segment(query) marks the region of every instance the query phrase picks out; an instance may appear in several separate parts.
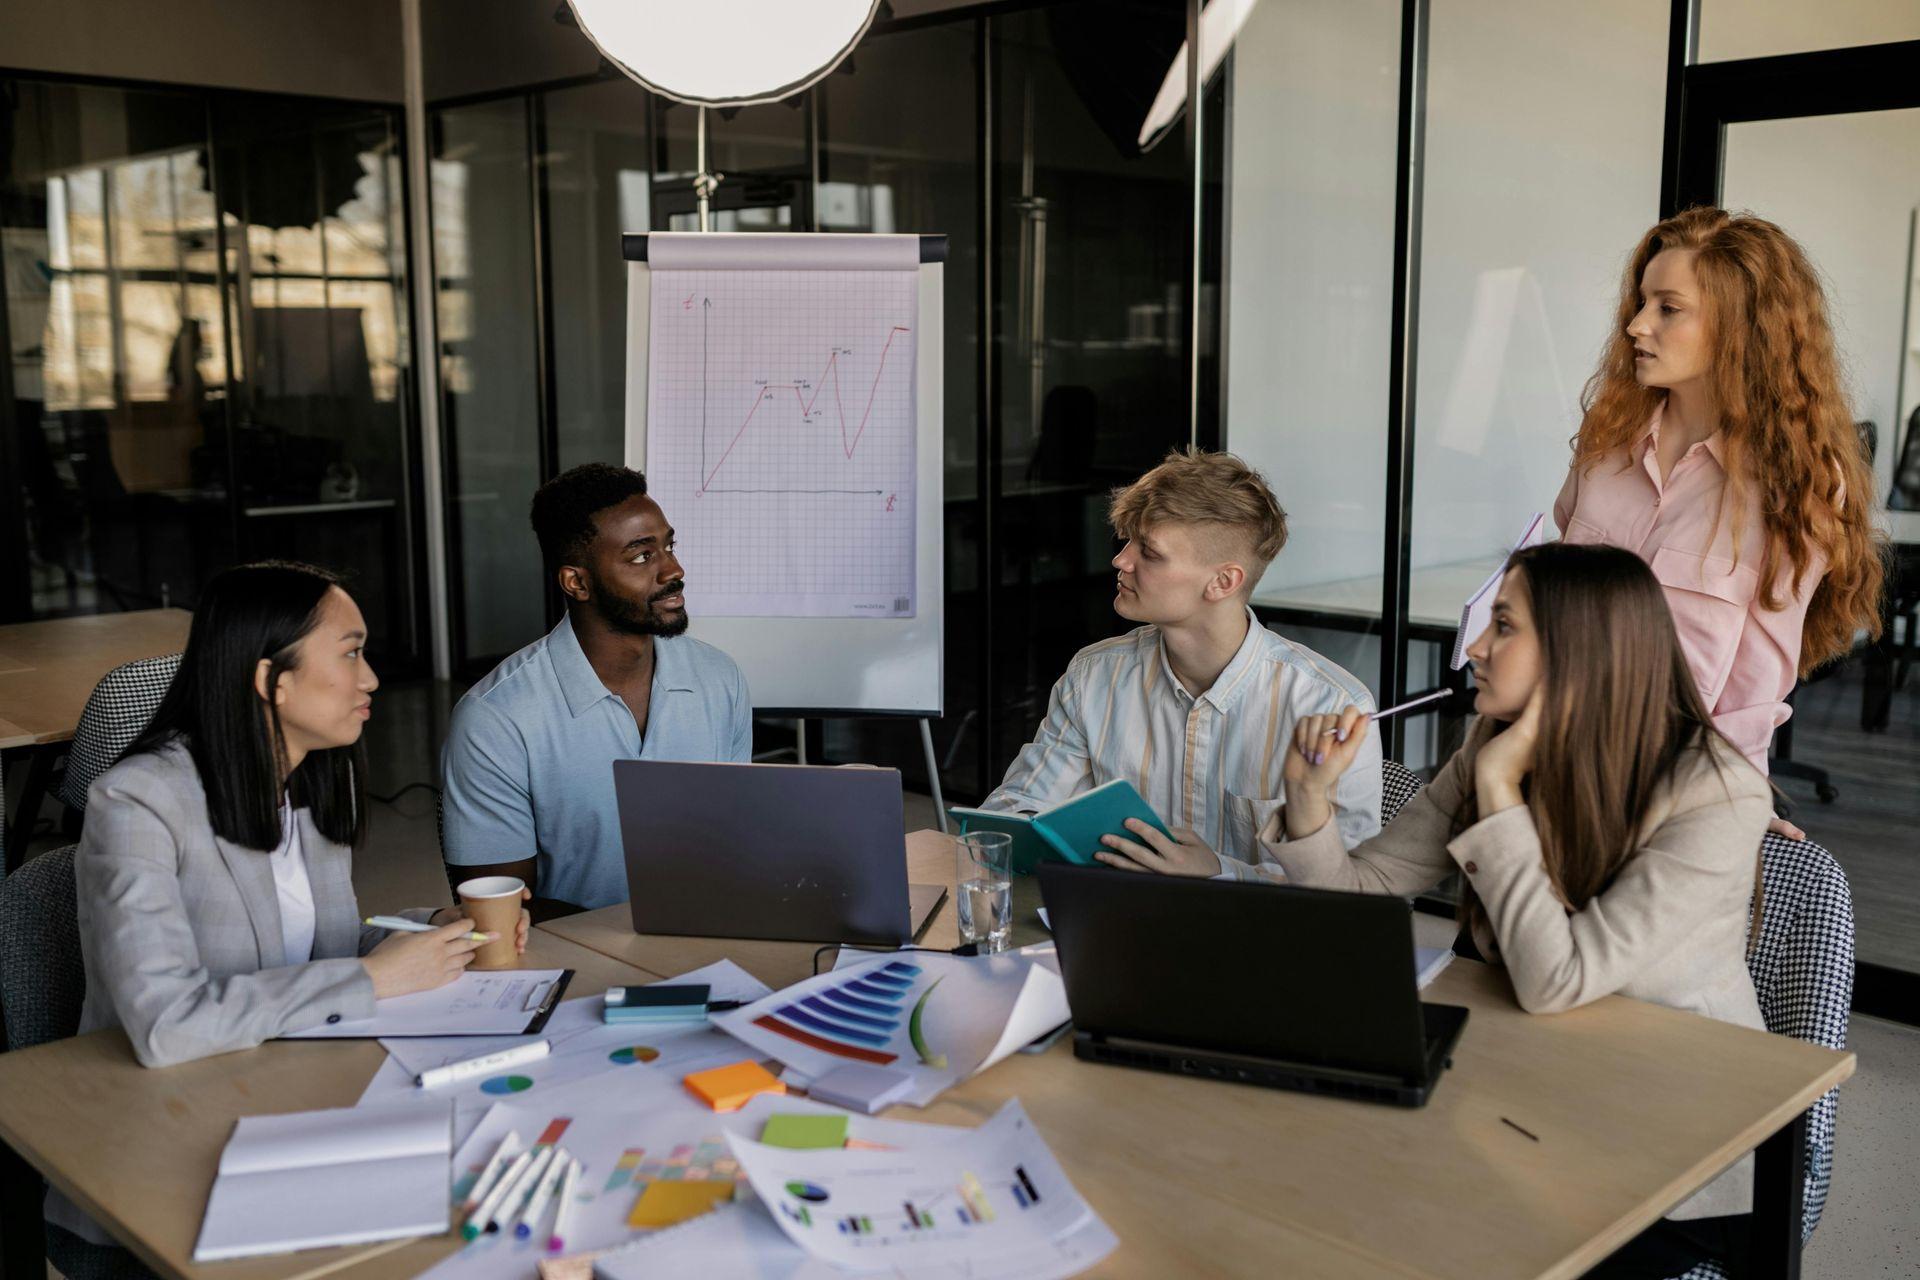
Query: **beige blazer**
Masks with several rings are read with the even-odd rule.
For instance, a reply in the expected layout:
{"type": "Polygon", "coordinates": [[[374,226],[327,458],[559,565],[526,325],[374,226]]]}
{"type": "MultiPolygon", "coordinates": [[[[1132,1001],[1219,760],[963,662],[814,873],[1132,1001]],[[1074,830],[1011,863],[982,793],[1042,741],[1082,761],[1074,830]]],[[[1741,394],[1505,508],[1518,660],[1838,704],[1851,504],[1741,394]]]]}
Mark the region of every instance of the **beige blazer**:
{"type": "MultiPolygon", "coordinates": [[[[1457,868],[1468,878],[1486,909],[1492,935],[1475,937],[1484,955],[1506,966],[1521,1007],[1535,1013],[1557,1013],[1615,993],[1765,1031],[1745,959],[1759,848],[1772,813],[1769,783],[1741,756],[1721,742],[1685,753],[1647,805],[1636,852],[1608,888],[1576,913],[1567,910],[1548,876],[1532,813],[1525,805],[1498,812],[1455,835],[1453,818],[1473,791],[1473,755],[1490,735],[1490,724],[1475,722],[1463,747],[1379,835],[1347,851],[1330,823],[1302,840],[1287,840],[1280,813],[1261,830],[1262,858],[1293,884],[1407,896],[1429,889],[1457,868]]],[[[1752,1204],[1750,1156],[1678,1207],[1670,1217],[1692,1218],[1748,1212],[1752,1204]]]]}

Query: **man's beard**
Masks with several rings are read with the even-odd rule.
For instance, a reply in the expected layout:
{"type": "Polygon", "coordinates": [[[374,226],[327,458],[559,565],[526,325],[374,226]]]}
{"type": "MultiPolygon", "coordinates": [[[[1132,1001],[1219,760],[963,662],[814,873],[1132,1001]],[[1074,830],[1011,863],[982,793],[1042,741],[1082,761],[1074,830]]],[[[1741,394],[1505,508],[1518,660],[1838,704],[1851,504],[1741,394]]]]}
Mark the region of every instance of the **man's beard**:
{"type": "Polygon", "coordinates": [[[589,602],[601,618],[611,629],[625,634],[670,637],[681,635],[689,628],[689,617],[685,609],[664,615],[654,610],[653,603],[662,598],[679,593],[684,589],[684,580],[660,589],[643,604],[612,595],[596,579],[589,602]]]}

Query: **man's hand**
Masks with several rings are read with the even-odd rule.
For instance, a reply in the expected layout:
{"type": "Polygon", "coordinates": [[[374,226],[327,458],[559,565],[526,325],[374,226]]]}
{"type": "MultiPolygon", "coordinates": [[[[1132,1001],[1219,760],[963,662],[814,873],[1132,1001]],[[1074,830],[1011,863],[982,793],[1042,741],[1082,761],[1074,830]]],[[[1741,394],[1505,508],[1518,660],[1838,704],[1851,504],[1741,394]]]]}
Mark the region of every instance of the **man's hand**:
{"type": "Polygon", "coordinates": [[[1156,872],[1162,874],[1204,878],[1215,876],[1222,870],[1221,859],[1193,829],[1174,827],[1170,838],[1141,819],[1128,819],[1125,824],[1128,831],[1139,837],[1139,842],[1110,834],[1101,838],[1111,852],[1097,852],[1096,858],[1107,865],[1127,870],[1156,872]]]}

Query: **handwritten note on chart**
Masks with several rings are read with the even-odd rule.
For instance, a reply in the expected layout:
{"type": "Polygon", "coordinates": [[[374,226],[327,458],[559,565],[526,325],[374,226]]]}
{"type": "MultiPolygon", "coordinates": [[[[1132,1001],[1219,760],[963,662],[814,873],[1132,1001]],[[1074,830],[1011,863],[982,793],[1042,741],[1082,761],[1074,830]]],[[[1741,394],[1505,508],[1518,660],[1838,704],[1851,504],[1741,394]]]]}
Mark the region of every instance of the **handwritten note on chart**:
{"type": "Polygon", "coordinates": [[[915,251],[881,253],[860,269],[808,259],[811,247],[799,246],[791,262],[780,259],[662,259],[654,264],[649,327],[647,458],[649,484],[687,550],[689,607],[697,616],[910,618],[915,612],[915,441],[918,278],[915,251]]]}

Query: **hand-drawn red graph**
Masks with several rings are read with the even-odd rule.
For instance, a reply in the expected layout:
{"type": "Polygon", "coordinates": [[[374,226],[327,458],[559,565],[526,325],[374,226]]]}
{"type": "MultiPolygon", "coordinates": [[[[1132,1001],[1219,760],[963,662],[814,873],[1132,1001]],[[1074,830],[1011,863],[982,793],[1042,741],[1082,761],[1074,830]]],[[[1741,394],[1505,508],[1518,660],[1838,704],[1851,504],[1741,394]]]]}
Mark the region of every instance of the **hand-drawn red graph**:
{"type": "MultiPolygon", "coordinates": [[[[704,336],[703,341],[702,439],[701,480],[695,496],[711,492],[793,492],[878,493],[882,491],[865,489],[806,489],[750,490],[714,488],[714,481],[758,415],[762,405],[785,390],[792,393],[803,421],[813,419],[815,407],[831,378],[833,393],[833,406],[838,422],[842,454],[846,460],[851,461],[870,420],[876,394],[887,369],[888,358],[896,335],[911,332],[906,326],[893,326],[888,334],[856,428],[850,437],[839,371],[839,358],[849,350],[845,348],[834,347],[819,378],[811,384],[812,395],[806,395],[807,384],[799,383],[761,385],[742,422],[717,460],[708,467],[706,446],[707,430],[704,336]]],[[[773,416],[771,411],[763,420],[763,426],[773,416]]]]}

